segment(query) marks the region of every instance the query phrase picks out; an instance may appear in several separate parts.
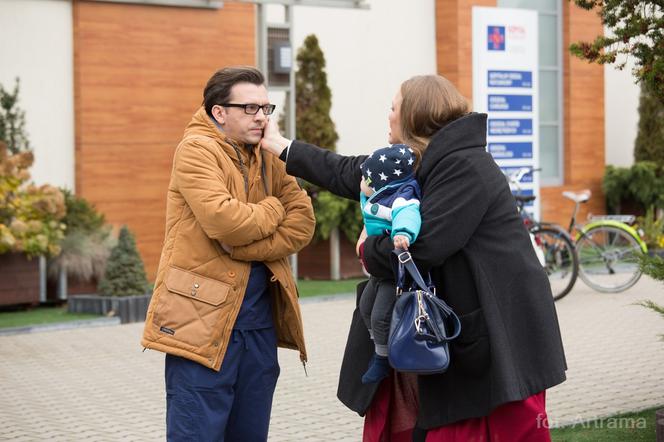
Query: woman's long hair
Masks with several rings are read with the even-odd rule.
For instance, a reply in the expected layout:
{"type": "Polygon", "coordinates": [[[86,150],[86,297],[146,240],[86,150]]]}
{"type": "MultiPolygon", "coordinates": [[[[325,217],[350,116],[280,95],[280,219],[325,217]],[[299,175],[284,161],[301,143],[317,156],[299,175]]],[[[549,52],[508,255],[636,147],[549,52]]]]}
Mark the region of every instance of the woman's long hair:
{"type": "Polygon", "coordinates": [[[466,114],[471,110],[468,102],[450,81],[440,75],[424,75],[422,76],[415,76],[403,82],[400,89],[402,100],[400,111],[401,126],[403,142],[409,145],[414,150],[418,160],[418,164],[432,136],[438,131],[449,123],[466,114]]]}

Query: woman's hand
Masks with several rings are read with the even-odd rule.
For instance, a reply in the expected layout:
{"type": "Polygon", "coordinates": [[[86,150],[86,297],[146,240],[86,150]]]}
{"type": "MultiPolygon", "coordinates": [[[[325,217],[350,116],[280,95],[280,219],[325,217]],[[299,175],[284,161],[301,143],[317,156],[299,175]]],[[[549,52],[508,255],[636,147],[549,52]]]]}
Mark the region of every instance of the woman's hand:
{"type": "Polygon", "coordinates": [[[260,142],[260,148],[279,157],[284,149],[289,145],[290,141],[281,135],[279,131],[277,120],[269,118],[265,127],[263,137],[260,142]]]}
{"type": "Polygon", "coordinates": [[[360,247],[364,242],[366,240],[367,236],[366,228],[364,227],[361,232],[356,244],[356,254],[359,258],[360,254],[360,247]]]}

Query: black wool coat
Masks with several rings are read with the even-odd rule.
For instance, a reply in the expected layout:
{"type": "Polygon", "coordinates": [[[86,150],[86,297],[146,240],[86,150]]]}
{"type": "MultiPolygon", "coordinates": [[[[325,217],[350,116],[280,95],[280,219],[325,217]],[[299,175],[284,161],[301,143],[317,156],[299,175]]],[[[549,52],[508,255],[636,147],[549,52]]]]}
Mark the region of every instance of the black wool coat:
{"type": "MultiPolygon", "coordinates": [[[[486,149],[486,114],[471,113],[448,124],[433,136],[422,158],[416,177],[422,188],[421,210],[422,222],[420,236],[409,249],[421,272],[430,272],[438,293],[459,315],[462,325],[461,336],[451,344],[451,365],[446,373],[435,375],[418,376],[419,405],[418,426],[426,430],[469,418],[487,416],[495,407],[508,402],[521,400],[565,381],[566,364],[557,317],[547,276],[540,266],[504,175],[486,149]]],[[[294,140],[287,154],[287,172],[323,187],[342,197],[359,199],[360,167],[366,156],[344,156],[294,140]]],[[[373,345],[356,308],[352,321],[339,380],[338,397],[346,406],[362,415],[367,411],[378,385],[362,385],[360,379],[373,352],[373,345]]],[[[389,255],[393,247],[389,236],[368,236],[363,249],[368,271],[375,276],[385,278],[393,277],[389,255]]]]}

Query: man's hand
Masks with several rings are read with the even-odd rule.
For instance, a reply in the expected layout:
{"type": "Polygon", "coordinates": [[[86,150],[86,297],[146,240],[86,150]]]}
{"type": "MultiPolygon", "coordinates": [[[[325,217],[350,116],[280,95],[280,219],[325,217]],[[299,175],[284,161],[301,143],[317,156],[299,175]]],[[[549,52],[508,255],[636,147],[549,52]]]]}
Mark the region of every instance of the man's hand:
{"type": "Polygon", "coordinates": [[[396,249],[407,250],[409,246],[409,238],[403,235],[395,235],[393,239],[394,246],[396,249]]]}
{"type": "Polygon", "coordinates": [[[284,149],[289,145],[290,141],[281,135],[276,120],[272,119],[269,119],[264,129],[263,137],[260,142],[260,148],[279,157],[284,149]]]}

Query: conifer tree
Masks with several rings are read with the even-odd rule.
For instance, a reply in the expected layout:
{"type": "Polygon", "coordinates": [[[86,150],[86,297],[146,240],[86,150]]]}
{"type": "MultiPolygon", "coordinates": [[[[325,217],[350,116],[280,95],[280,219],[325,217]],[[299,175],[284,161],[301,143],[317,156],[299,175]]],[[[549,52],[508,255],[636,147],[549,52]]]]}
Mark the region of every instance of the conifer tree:
{"type": "Polygon", "coordinates": [[[119,296],[142,295],[148,291],[148,283],[142,260],[136,246],[134,237],[127,227],[123,226],[120,231],[118,242],[111,252],[106,268],[104,277],[99,285],[99,290],[103,295],[110,296],[119,296]]]}
{"type": "Polygon", "coordinates": [[[30,149],[28,138],[25,129],[25,112],[18,107],[20,83],[17,77],[14,89],[11,93],[0,84],[0,140],[6,143],[11,154],[16,154],[30,149]]]}
{"type": "MultiPolygon", "coordinates": [[[[638,112],[639,110],[639,119],[637,136],[635,141],[634,154],[635,161],[650,161],[656,163],[659,167],[664,167],[664,101],[660,101],[646,84],[642,84],[638,112]]],[[[660,87],[664,88],[664,84],[660,87]]]]}
{"type": "Polygon", "coordinates": [[[330,116],[330,112],[332,103],[330,90],[327,83],[327,75],[325,71],[325,58],[316,36],[312,34],[305,38],[303,45],[299,50],[296,58],[298,67],[295,77],[296,99],[296,138],[335,151],[338,138],[335,125],[330,116]]]}
{"type": "MultiPolygon", "coordinates": [[[[330,115],[332,103],[332,94],[327,82],[326,65],[324,54],[315,35],[311,34],[305,38],[303,45],[298,51],[296,58],[298,69],[295,75],[296,107],[296,138],[335,151],[338,138],[335,125],[330,115]]],[[[355,242],[361,229],[362,221],[358,203],[353,201],[338,197],[309,183],[305,183],[304,187],[312,198],[316,219],[316,226],[315,237],[321,239],[327,239],[334,228],[339,227],[350,241],[355,242]]],[[[283,130],[283,119],[280,123],[283,130]]]]}
{"type": "Polygon", "coordinates": [[[635,67],[632,73],[638,82],[648,85],[659,101],[664,103],[664,43],[664,5],[661,0],[572,0],[576,5],[587,10],[596,10],[604,27],[611,30],[612,35],[599,35],[591,42],[582,41],[574,43],[569,47],[572,54],[588,61],[603,64],[617,64],[618,69],[624,68],[626,62],[617,57],[622,56],[631,57],[635,62],[635,67]]]}

